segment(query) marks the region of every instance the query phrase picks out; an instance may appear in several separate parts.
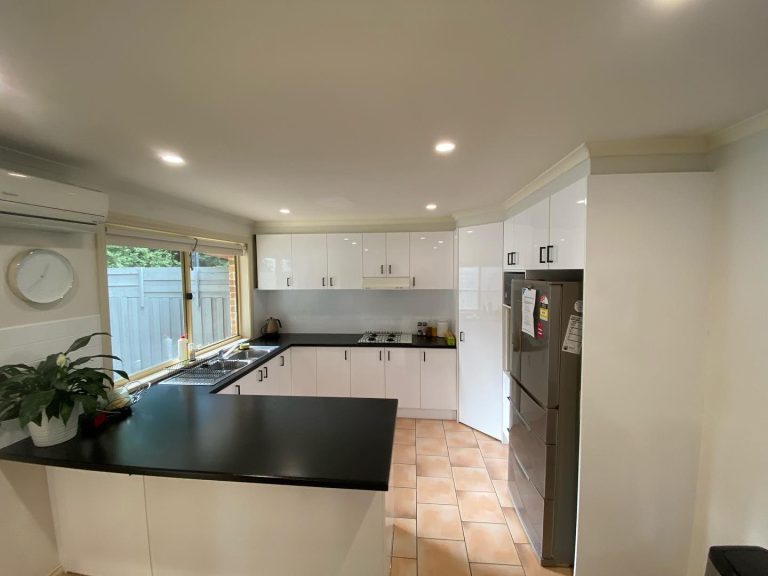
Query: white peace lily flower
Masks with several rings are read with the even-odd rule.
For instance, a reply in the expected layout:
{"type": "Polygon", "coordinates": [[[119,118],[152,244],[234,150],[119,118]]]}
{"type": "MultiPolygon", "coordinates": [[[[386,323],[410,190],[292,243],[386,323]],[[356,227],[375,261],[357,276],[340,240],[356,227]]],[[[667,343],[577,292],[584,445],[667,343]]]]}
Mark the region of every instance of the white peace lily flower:
{"type": "Polygon", "coordinates": [[[58,367],[63,368],[68,364],[68,360],[65,354],[61,353],[60,353],[56,359],[56,363],[58,367]]]}

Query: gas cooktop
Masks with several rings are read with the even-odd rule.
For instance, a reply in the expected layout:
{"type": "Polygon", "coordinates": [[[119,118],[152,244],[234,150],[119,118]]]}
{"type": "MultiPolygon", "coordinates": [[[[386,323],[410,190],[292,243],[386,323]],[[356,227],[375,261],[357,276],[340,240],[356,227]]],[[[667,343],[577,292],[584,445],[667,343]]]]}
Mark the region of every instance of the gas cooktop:
{"type": "Polygon", "coordinates": [[[395,331],[367,331],[358,341],[358,343],[381,343],[385,344],[408,343],[412,343],[412,336],[413,335],[395,331]]]}

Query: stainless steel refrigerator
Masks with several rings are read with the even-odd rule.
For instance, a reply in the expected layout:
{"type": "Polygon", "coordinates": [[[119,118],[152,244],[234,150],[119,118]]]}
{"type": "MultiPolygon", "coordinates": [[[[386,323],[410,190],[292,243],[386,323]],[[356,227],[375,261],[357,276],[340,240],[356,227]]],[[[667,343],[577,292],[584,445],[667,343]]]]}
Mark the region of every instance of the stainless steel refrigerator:
{"type": "Polygon", "coordinates": [[[505,303],[508,307],[506,348],[508,356],[507,368],[510,375],[509,488],[513,501],[531,544],[542,564],[546,566],[570,566],[574,561],[578,464],[579,403],[581,362],[582,282],[533,281],[511,276],[505,279],[505,303]]]}

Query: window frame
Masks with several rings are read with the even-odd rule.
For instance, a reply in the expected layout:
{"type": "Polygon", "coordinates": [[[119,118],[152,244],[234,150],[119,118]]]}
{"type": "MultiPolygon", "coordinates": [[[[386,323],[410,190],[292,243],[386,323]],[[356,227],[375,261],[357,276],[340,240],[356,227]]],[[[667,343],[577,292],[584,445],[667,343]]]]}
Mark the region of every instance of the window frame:
{"type": "MultiPolygon", "coordinates": [[[[100,301],[100,311],[102,330],[111,334],[109,290],[107,262],[106,253],[107,246],[116,245],[131,245],[118,242],[108,242],[103,226],[97,235],[97,264],[99,268],[100,301]]],[[[236,311],[236,333],[229,337],[197,349],[197,353],[204,354],[243,339],[242,279],[241,267],[247,260],[247,254],[243,256],[235,254],[226,257],[234,257],[236,311]]],[[[192,308],[193,300],[186,296],[191,293],[191,255],[195,250],[173,249],[180,253],[180,261],[182,273],[183,321],[183,330],[193,342],[192,327],[192,308]]],[[[136,381],[147,380],[174,365],[179,363],[179,359],[172,359],[137,372],[129,374],[129,379],[115,379],[115,387],[129,386],[136,381]]],[[[112,341],[110,337],[104,337],[102,346],[106,354],[112,354],[112,341]]],[[[112,359],[106,359],[105,364],[107,368],[114,368],[112,359]]],[[[200,253],[214,255],[201,249],[200,253]]]]}

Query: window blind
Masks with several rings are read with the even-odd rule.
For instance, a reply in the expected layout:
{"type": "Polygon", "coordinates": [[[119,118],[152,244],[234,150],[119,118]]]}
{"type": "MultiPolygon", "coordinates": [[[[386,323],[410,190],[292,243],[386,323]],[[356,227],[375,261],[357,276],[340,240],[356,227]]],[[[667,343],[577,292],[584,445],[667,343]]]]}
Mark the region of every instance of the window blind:
{"type": "Polygon", "coordinates": [[[246,252],[246,244],[242,243],[199,237],[115,224],[106,224],[106,244],[113,244],[162,249],[174,251],[199,252],[223,257],[234,256],[243,256],[246,252]]]}

